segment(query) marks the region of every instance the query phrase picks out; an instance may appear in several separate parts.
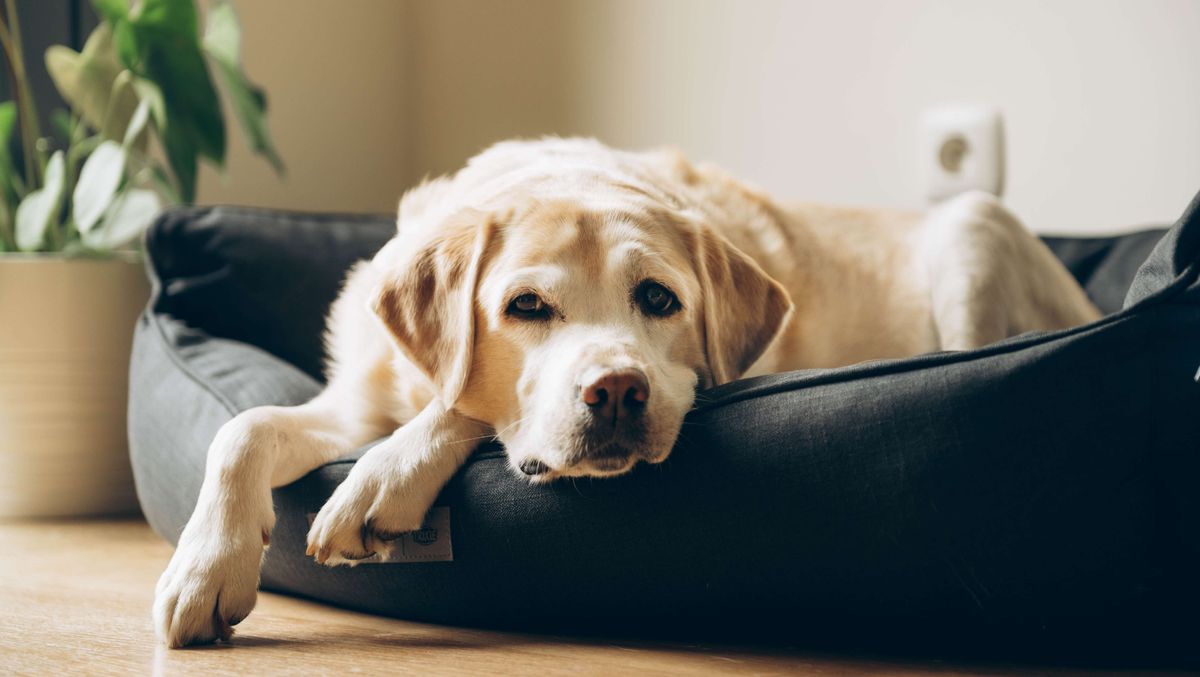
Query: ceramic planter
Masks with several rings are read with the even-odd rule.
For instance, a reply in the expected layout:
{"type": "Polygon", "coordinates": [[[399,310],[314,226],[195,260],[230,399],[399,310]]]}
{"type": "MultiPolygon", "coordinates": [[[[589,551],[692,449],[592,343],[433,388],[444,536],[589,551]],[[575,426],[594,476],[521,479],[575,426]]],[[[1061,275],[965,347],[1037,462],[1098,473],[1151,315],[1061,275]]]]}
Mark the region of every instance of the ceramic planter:
{"type": "Polygon", "coordinates": [[[134,322],[147,301],[149,291],[140,258],[131,256],[103,259],[71,259],[49,255],[0,255],[0,516],[14,517],[79,515],[126,512],[137,508],[127,448],[126,411],[129,359],[134,322]]]}

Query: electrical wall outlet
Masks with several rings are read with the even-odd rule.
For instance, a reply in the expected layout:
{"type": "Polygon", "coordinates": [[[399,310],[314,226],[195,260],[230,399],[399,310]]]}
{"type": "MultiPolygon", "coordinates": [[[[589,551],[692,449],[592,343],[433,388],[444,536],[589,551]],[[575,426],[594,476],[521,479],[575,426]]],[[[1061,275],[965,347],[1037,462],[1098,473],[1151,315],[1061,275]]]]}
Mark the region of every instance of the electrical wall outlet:
{"type": "Polygon", "coordinates": [[[1005,156],[1003,124],[999,109],[982,106],[940,106],[926,111],[921,118],[920,161],[926,199],[932,203],[944,200],[962,192],[973,189],[983,190],[999,197],[1004,192],[1005,156]]]}

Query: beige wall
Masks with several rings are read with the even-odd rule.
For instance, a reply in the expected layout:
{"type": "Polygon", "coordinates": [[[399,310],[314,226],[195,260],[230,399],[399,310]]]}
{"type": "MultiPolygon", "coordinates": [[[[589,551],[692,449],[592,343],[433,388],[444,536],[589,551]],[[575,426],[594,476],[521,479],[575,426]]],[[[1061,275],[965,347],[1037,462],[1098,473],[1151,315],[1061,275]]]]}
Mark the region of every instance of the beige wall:
{"type": "Polygon", "coordinates": [[[916,159],[919,115],[927,107],[951,101],[1000,106],[1008,124],[1007,200],[1039,231],[1102,231],[1175,218],[1200,184],[1200,2],[1193,0],[843,0],[433,0],[407,3],[400,0],[237,0],[248,38],[247,69],[271,92],[272,126],[290,170],[287,184],[273,180],[265,163],[249,158],[234,138],[228,187],[206,174],[200,190],[202,201],[234,201],[310,209],[391,210],[401,190],[424,174],[448,171],[491,141],[516,135],[588,133],[620,146],[676,144],[697,158],[715,160],[783,197],[918,207],[923,200],[916,159]]]}
{"type": "Polygon", "coordinates": [[[409,77],[412,88],[405,93],[409,104],[410,179],[452,171],[479,150],[502,138],[586,132],[576,123],[576,98],[586,85],[580,82],[572,59],[577,48],[573,20],[580,4],[566,0],[438,0],[410,3],[411,32],[409,77]]]}
{"type": "Polygon", "coordinates": [[[298,210],[325,210],[363,212],[392,212],[407,176],[404,162],[407,141],[405,62],[407,55],[407,5],[397,0],[236,0],[234,4],[243,26],[246,73],[268,91],[269,127],[287,168],[286,177],[278,178],[268,163],[251,153],[234,119],[228,113],[229,139],[226,177],[208,167],[201,171],[197,202],[242,204],[298,210]]]}

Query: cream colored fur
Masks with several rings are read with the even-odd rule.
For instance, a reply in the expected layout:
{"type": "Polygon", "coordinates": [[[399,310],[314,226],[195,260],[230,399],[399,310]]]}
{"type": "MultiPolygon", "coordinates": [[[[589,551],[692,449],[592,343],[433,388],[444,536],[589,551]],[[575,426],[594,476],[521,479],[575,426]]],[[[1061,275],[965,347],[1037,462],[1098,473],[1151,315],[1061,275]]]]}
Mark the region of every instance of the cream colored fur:
{"type": "Polygon", "coordinates": [[[975,193],[960,196],[926,214],[778,203],[713,167],[692,165],[676,152],[620,153],[591,140],[502,142],[476,157],[459,173],[414,188],[401,202],[397,234],[372,261],[354,268],[328,318],[329,386],[315,400],[298,407],[261,407],[244,412],[223,427],[212,443],[199,502],[158,585],[154,614],[158,633],[171,647],[226,638],[254,606],[261,560],[274,520],[270,491],[369,441],[388,436],[364,455],[319,513],[309,533],[308,552],[325,564],[355,563],[400,533],[417,528],[440,490],[479,443],[494,437],[504,443],[513,468],[536,468],[530,481],[621,474],[640,462],[659,463],[669,454],[696,389],[755,374],[908,356],[938,349],[967,350],[1025,331],[1059,329],[1095,320],[1100,315],[1054,256],[992,197],[975,193]],[[582,392],[616,374],[640,374],[648,396],[609,441],[582,392]],[[676,296],[671,315],[651,315],[639,294],[651,280],[676,296]],[[512,309],[521,294],[535,294],[554,314],[530,320],[512,309]]]}

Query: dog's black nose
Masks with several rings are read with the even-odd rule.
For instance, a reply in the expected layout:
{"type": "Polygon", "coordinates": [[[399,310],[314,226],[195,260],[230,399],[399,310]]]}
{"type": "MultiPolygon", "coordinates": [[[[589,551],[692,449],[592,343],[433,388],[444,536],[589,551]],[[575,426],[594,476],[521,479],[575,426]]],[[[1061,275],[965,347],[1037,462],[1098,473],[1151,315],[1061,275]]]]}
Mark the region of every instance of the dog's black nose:
{"type": "Polygon", "coordinates": [[[531,476],[541,475],[549,471],[550,469],[546,464],[535,459],[525,459],[520,465],[520,470],[525,474],[531,476]]]}
{"type": "Polygon", "coordinates": [[[581,397],[595,417],[614,423],[644,411],[649,395],[649,383],[644,373],[637,369],[624,369],[606,372],[581,388],[581,397]]]}

